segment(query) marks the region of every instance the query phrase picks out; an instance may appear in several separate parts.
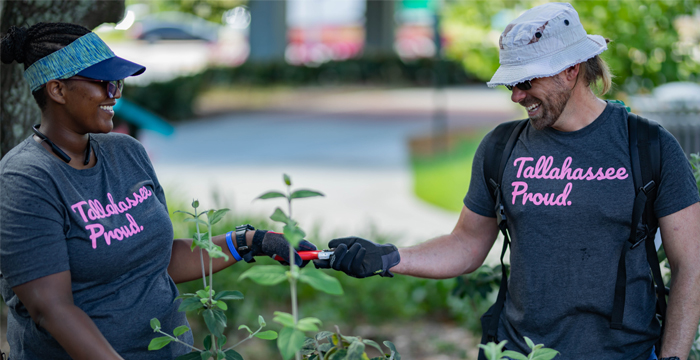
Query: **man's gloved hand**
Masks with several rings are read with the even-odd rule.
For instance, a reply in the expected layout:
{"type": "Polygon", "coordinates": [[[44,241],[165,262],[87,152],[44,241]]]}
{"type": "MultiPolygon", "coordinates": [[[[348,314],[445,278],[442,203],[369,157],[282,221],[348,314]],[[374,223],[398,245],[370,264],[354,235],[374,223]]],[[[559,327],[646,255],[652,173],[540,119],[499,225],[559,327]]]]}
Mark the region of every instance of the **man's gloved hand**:
{"type": "Polygon", "coordinates": [[[397,247],[391,244],[377,244],[371,241],[357,237],[346,237],[332,240],[329,243],[329,248],[335,248],[334,252],[328,260],[314,260],[314,265],[318,268],[332,268],[346,273],[347,275],[358,278],[363,278],[375,275],[379,275],[383,277],[391,277],[395,276],[388,270],[400,262],[400,256],[397,247]]]}
{"type": "MultiPolygon", "coordinates": [[[[255,256],[266,255],[274,258],[276,255],[281,257],[285,260],[279,262],[283,265],[289,265],[289,244],[283,235],[283,234],[270,231],[256,230],[253,240],[252,247],[252,251],[255,256]]],[[[317,247],[313,244],[305,240],[301,240],[294,253],[295,261],[295,265],[302,267],[302,268],[308,264],[309,260],[302,261],[302,260],[297,251],[302,251],[317,250],[317,247]]]]}

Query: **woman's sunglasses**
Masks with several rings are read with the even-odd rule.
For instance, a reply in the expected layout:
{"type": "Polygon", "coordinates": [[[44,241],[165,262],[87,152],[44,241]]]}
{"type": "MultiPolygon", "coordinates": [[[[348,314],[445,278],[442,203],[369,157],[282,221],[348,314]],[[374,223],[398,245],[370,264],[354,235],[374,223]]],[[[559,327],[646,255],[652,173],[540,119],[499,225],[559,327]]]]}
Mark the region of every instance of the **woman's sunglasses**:
{"type": "Polygon", "coordinates": [[[103,83],[107,83],[107,91],[109,98],[115,98],[117,90],[121,93],[123,89],[124,84],[124,80],[116,80],[112,81],[92,79],[82,78],[70,78],[62,80],[83,81],[103,83]]]}
{"type": "Polygon", "coordinates": [[[517,87],[519,89],[524,91],[532,88],[532,84],[530,80],[527,81],[523,82],[522,82],[515,85],[505,85],[506,88],[510,91],[514,90],[513,89],[513,87],[517,87]]]}

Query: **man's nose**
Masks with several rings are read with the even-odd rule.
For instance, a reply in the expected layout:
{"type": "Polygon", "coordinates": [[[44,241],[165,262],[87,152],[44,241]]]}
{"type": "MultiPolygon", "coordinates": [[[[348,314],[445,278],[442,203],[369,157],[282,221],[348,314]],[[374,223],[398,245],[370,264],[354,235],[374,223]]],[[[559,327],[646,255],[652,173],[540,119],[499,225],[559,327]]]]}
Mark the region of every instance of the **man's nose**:
{"type": "Polygon", "coordinates": [[[512,91],[511,100],[516,103],[518,103],[525,99],[526,95],[527,96],[526,92],[516,87],[513,87],[512,91]]]}

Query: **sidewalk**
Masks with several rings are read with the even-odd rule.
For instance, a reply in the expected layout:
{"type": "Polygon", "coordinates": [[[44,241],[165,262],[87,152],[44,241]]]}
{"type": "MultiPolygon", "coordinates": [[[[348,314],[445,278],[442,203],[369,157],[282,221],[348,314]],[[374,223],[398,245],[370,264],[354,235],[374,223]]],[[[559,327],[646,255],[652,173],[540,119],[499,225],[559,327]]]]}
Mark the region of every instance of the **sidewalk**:
{"type": "MultiPolygon", "coordinates": [[[[324,192],[325,198],[302,199],[294,203],[294,216],[306,230],[319,225],[323,238],[352,235],[368,236],[372,232],[391,235],[398,246],[409,246],[452,231],[459,215],[425,203],[414,195],[409,159],[408,140],[412,137],[430,133],[433,110],[431,89],[401,89],[397,90],[373,90],[351,93],[318,93],[294,94],[287,102],[279,101],[269,111],[229,115],[178,124],[174,135],[166,138],[154,133],[145,133],[140,137],[149,152],[161,182],[169,193],[185,199],[198,198],[207,206],[214,206],[210,196],[216,188],[237,212],[270,215],[275,207],[284,205],[282,200],[253,201],[259,195],[270,190],[283,190],[282,173],[290,174],[295,188],[308,188],[324,192]]],[[[491,128],[498,123],[522,116],[517,105],[512,104],[506,92],[484,87],[448,89],[447,117],[451,128],[491,128]]]]}

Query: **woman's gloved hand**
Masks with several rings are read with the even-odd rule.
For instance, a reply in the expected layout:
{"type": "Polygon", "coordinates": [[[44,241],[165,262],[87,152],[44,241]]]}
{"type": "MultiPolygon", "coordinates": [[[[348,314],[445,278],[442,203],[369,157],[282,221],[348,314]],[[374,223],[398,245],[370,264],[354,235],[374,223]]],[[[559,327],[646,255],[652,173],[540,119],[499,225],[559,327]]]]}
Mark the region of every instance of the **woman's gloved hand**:
{"type": "MultiPolygon", "coordinates": [[[[251,251],[253,252],[254,256],[259,256],[264,255],[272,257],[274,259],[277,255],[285,260],[277,260],[283,265],[289,265],[290,252],[289,249],[290,244],[285,238],[283,234],[275,232],[262,230],[255,230],[251,251]]],[[[301,240],[294,253],[295,260],[294,261],[296,265],[302,268],[308,264],[309,260],[302,261],[302,260],[297,251],[302,251],[317,250],[317,247],[313,244],[305,240],[301,240]]]]}
{"type": "Polygon", "coordinates": [[[347,237],[330,240],[328,248],[335,249],[329,260],[314,260],[314,265],[318,268],[331,268],[344,272],[351,277],[362,278],[377,275],[384,277],[391,277],[395,276],[388,270],[400,263],[400,256],[397,247],[391,244],[378,244],[368,240],[357,237],[347,237]]]}

